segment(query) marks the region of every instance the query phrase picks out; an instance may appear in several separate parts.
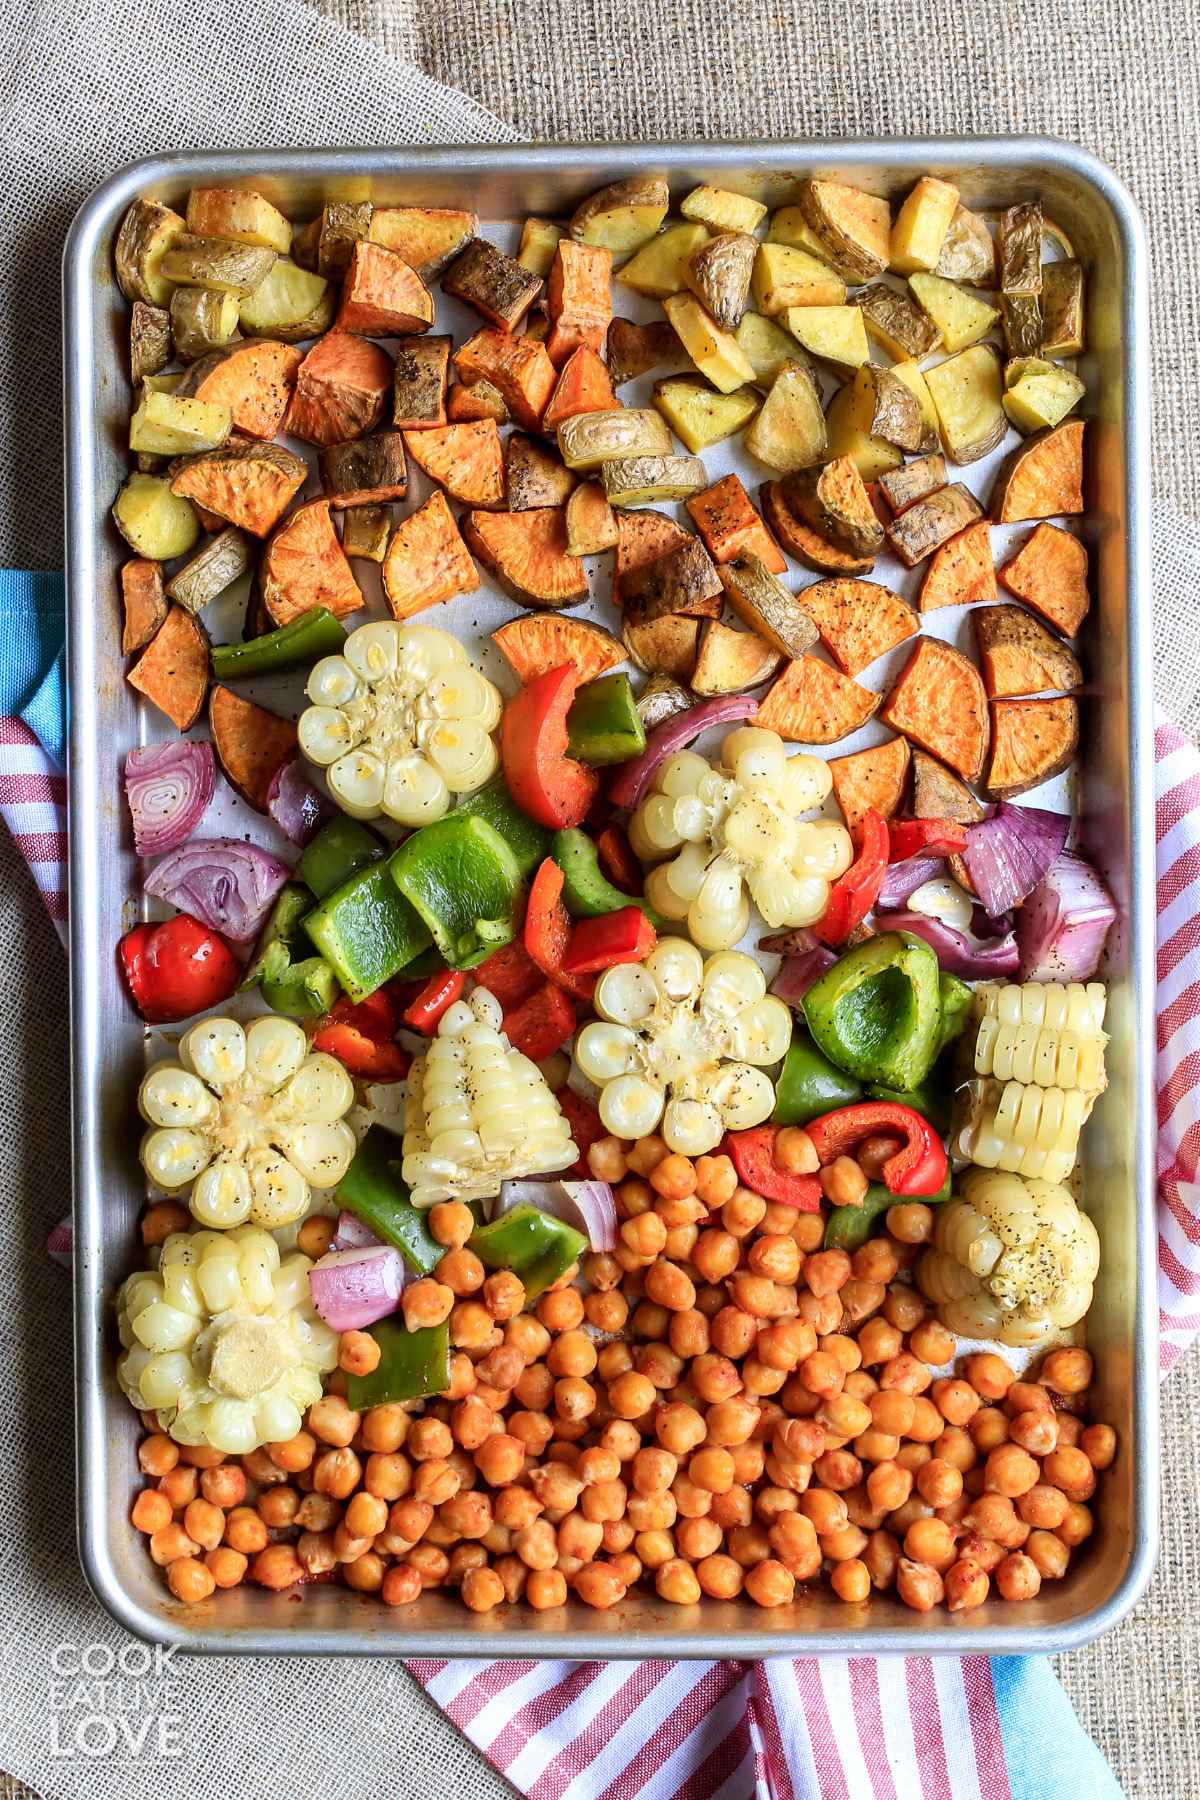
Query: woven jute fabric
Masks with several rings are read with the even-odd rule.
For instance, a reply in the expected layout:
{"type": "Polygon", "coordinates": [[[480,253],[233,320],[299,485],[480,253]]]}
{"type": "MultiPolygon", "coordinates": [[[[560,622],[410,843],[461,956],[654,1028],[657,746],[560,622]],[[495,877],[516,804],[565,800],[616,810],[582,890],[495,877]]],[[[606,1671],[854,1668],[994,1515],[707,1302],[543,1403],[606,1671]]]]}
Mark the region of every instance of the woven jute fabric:
{"type": "MultiPolygon", "coordinates": [[[[1088,145],[1120,171],[1146,215],[1154,257],[1155,496],[1188,517],[1156,516],[1156,559],[1181,546],[1200,552],[1200,399],[1194,383],[1200,202],[1193,133],[1200,110],[1200,16],[1183,7],[1124,0],[1016,0],[951,8],[925,1],[740,0],[518,0],[320,0],[317,14],[289,0],[236,8],[206,0],[137,5],[131,0],[0,0],[0,296],[0,564],[51,568],[61,562],[58,272],[61,238],[80,199],[117,165],[153,150],[183,146],[486,141],[519,135],[555,141],[1045,131],[1088,145]]],[[[64,1119],[68,1033],[63,955],[19,857],[0,837],[0,988],[8,1047],[0,1052],[0,1110],[9,1138],[0,1173],[0,1246],[11,1294],[0,1323],[7,1379],[0,1387],[0,1577],[4,1602],[0,1763],[48,1800],[288,1800],[511,1795],[394,1662],[198,1660],[174,1670],[187,1758],[72,1762],[54,1756],[52,1647],[124,1642],[86,1592],[74,1556],[69,1283],[43,1258],[43,1234],[68,1202],[69,1174],[64,1119]]],[[[1080,1717],[1136,1800],[1194,1800],[1200,1793],[1195,1597],[1200,1569],[1200,1352],[1179,1365],[1165,1391],[1163,1556],[1155,1583],[1130,1620],[1096,1645],[1057,1664],[1080,1717]]],[[[1178,576],[1157,595],[1156,658],[1160,698],[1183,726],[1200,732],[1200,679],[1192,582],[1178,576]]]]}

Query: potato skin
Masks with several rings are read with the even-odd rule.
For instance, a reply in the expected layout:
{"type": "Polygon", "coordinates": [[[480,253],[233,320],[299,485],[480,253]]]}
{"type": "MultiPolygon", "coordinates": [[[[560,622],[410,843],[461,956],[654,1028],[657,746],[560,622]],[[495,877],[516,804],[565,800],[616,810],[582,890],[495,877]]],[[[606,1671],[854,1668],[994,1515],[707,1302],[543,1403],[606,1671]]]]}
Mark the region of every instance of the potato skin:
{"type": "Polygon", "coordinates": [[[172,347],[171,318],[167,309],[136,299],[131,309],[130,328],[130,354],[131,378],[135,389],[146,376],[156,374],[165,368],[171,357],[172,347]]]}
{"type": "Polygon", "coordinates": [[[163,254],[186,230],[185,220],[171,209],[152,200],[138,199],[131,204],[121,223],[114,250],[115,269],[119,286],[129,301],[140,300],[150,305],[161,306],[169,301],[173,283],[159,272],[156,264],[163,254]]]}

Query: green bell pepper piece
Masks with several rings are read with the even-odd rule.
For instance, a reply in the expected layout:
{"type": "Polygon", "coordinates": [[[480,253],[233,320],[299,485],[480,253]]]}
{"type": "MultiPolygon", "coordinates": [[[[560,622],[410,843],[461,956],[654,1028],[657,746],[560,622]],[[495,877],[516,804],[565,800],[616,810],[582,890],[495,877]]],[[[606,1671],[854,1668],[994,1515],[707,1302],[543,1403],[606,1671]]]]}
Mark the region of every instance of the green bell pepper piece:
{"type": "Polygon", "coordinates": [[[469,1240],[469,1246],[488,1268],[513,1270],[521,1279],[528,1299],[534,1299],[557,1281],[588,1249],[588,1240],[571,1226],[531,1206],[520,1206],[491,1223],[476,1230],[469,1240]]]}
{"type": "Polygon", "coordinates": [[[801,1004],[815,1045],[840,1068],[861,1080],[908,1091],[925,1078],[937,1054],[941,1017],[937,955],[924,942],[907,934],[891,932],[872,938],[839,958],[808,990],[801,1004]]]}
{"type": "Polygon", "coordinates": [[[338,984],[333,968],[319,955],[292,960],[302,920],[311,907],[311,894],[300,883],[288,883],[281,889],[238,990],[242,992],[258,986],[268,1006],[277,1013],[299,1019],[315,1017],[329,1010],[338,995],[338,984]]]}
{"type": "Polygon", "coordinates": [[[399,892],[425,922],[450,968],[468,969],[485,960],[492,952],[515,937],[522,878],[518,860],[500,833],[481,816],[456,812],[413,833],[389,859],[388,869],[399,892]]]}
{"type": "Polygon", "coordinates": [[[401,1176],[401,1139],[380,1125],[370,1126],[337,1190],[338,1203],[372,1229],[378,1237],[399,1249],[410,1268],[418,1275],[430,1274],[445,1252],[429,1232],[425,1213],[412,1205],[409,1188],[401,1176]]]}
{"type": "MultiPolygon", "coordinates": [[[[883,1184],[872,1183],[868,1188],[861,1206],[842,1206],[833,1209],[826,1223],[823,1248],[838,1248],[852,1253],[867,1241],[873,1227],[891,1206],[905,1203],[904,1198],[893,1193],[883,1184]]],[[[948,1172],[942,1187],[934,1194],[921,1197],[921,1204],[932,1205],[942,1203],[950,1198],[951,1180],[948,1172]]]]}
{"type": "Polygon", "coordinates": [[[430,942],[429,928],[393,882],[388,862],[376,862],[361,868],[304,918],[305,931],[330,964],[351,1000],[361,1001],[407,966],[430,942]]]}
{"type": "Polygon", "coordinates": [[[596,843],[579,827],[556,831],[551,842],[549,854],[562,871],[564,879],[562,898],[572,917],[599,917],[634,905],[638,905],[658,932],[668,925],[664,918],[640,896],[631,896],[608,881],[600,867],[596,843]]]}
{"type": "Polygon", "coordinates": [[[771,1117],[773,1123],[784,1126],[802,1125],[825,1113],[854,1103],[862,1098],[862,1084],[838,1068],[818,1050],[807,1032],[796,1026],[776,1087],[776,1105],[771,1117]]]}
{"type": "Polygon", "coordinates": [[[432,944],[406,965],[403,974],[405,981],[423,981],[436,974],[444,972],[447,966],[444,958],[436,946],[432,944]]]}
{"type": "Polygon", "coordinates": [[[941,1018],[937,1044],[937,1054],[962,1034],[968,1020],[973,998],[972,989],[962,980],[942,970],[939,975],[939,995],[941,1007],[941,1018]]]}
{"type": "Polygon", "coordinates": [[[900,1090],[878,1083],[869,1085],[866,1090],[868,1097],[909,1107],[927,1120],[943,1138],[949,1133],[953,1108],[952,1097],[948,1087],[941,1082],[936,1069],[913,1090],[900,1090]]]}
{"type": "Polygon", "coordinates": [[[498,775],[488,784],[462,800],[456,811],[481,817],[496,830],[509,846],[518,863],[523,877],[527,877],[548,855],[552,833],[522,812],[512,798],[502,775],[498,775]]]}
{"type": "Polygon", "coordinates": [[[340,653],[347,635],[336,616],[323,606],[317,606],[296,617],[283,626],[244,642],[214,645],[211,651],[213,674],[218,681],[269,674],[303,663],[312,663],[326,655],[340,653]]]}
{"type": "Polygon", "coordinates": [[[368,864],[379,860],[385,855],[387,847],[379,837],[359,822],[341,814],[326,824],[315,834],[298,859],[295,873],[321,901],[346,883],[353,874],[368,864]]]}
{"type": "Polygon", "coordinates": [[[289,881],[280,891],[258,939],[237,991],[248,991],[260,984],[269,953],[278,943],[289,949],[300,929],[302,919],[311,908],[311,896],[304,885],[289,881]]]}
{"type": "Polygon", "coordinates": [[[350,1375],[347,1380],[347,1403],[353,1411],[361,1411],[380,1405],[444,1393],[450,1385],[449,1321],[434,1327],[409,1332],[399,1320],[388,1317],[369,1327],[369,1333],[380,1346],[381,1359],[374,1371],[366,1376],[350,1375]]]}
{"type": "Polygon", "coordinates": [[[592,681],[579,689],[568,712],[568,755],[591,765],[604,765],[622,762],[641,754],[646,742],[645,728],[638,710],[628,675],[619,671],[592,681]]]}

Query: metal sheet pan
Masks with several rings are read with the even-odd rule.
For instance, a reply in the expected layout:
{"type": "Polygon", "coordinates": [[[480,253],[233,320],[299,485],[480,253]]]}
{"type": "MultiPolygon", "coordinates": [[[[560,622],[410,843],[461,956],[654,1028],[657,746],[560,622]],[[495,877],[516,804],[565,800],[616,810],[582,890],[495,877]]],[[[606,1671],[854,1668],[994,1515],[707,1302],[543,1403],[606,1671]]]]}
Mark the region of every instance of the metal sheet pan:
{"type": "Polygon", "coordinates": [[[1146,257],[1140,216],[1118,179],[1088,153],[1051,139],[977,139],[200,153],[148,159],[113,176],[80,210],[64,256],[68,630],[71,700],[71,933],[79,1551],[87,1578],[107,1610],[141,1637],[206,1652],[699,1657],[857,1653],[1018,1653],[1072,1649],[1113,1626],[1143,1592],[1156,1558],[1159,1458],[1155,1289],[1153,1047],[1154,938],[1146,257]],[[112,276],[111,247],[124,208],[139,193],[179,205],[192,184],[252,186],[301,219],[330,197],[474,207],[486,222],[565,212],[601,184],[649,170],[666,174],[677,197],[699,181],[720,182],[779,205],[801,177],[815,173],[897,194],[925,171],[956,182],[968,204],[987,208],[1041,195],[1092,271],[1088,294],[1089,511],[1083,525],[1095,568],[1096,598],[1082,641],[1092,687],[1084,718],[1080,792],[1084,841],[1103,869],[1123,911],[1110,956],[1110,1090],[1087,1132],[1084,1194],[1102,1236],[1103,1264],[1087,1334],[1097,1365],[1097,1407],[1120,1431],[1120,1455],[1097,1492],[1097,1532],[1065,1578],[1019,1609],[995,1600],[970,1615],[914,1614],[890,1596],[847,1610],[827,1591],[808,1592],[777,1613],[716,1601],[684,1610],[639,1593],[603,1615],[574,1603],[559,1613],[472,1617],[452,1594],[428,1593],[418,1608],[398,1614],[346,1590],[319,1585],[297,1598],[244,1588],[188,1610],[173,1602],[126,1520],[136,1481],[137,1420],[114,1383],[108,1299],[129,1264],[142,1188],[131,1127],[145,1039],[121,992],[112,948],[139,908],[137,872],[119,788],[119,763],[143,728],[120,659],[115,574],[124,554],[107,513],[126,468],[126,311],[112,276]]]}

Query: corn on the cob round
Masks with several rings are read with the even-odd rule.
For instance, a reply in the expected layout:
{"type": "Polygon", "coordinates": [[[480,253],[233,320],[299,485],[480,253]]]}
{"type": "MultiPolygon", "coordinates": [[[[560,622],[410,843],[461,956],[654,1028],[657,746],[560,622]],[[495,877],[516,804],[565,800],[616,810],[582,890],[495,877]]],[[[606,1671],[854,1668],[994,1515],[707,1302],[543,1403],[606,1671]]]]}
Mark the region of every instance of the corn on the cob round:
{"type": "Polygon", "coordinates": [[[1104,1059],[1107,1035],[1019,1023],[1003,1023],[995,1013],[986,1013],[979,1021],[974,1048],[974,1071],[981,1076],[991,1076],[1002,1082],[1014,1081],[1045,1088],[1081,1089],[1096,1095],[1106,1087],[1104,1059]]]}
{"type": "Polygon", "coordinates": [[[345,811],[362,820],[384,815],[411,827],[438,819],[448,811],[452,794],[471,792],[485,784],[498,768],[498,754],[491,734],[500,717],[501,700],[496,687],[469,664],[459,641],[436,628],[383,621],[361,626],[347,637],[342,654],[321,659],[312,669],[306,691],[311,702],[298,723],[300,747],[309,760],[326,769],[329,786],[345,811]]]}
{"type": "Polygon", "coordinates": [[[785,1055],[791,1032],[789,1009],[767,993],[764,973],[751,958],[731,950],[704,958],[694,944],[678,938],[662,938],[643,965],[619,965],[601,975],[593,1001],[598,1018],[581,1029],[575,1044],[576,1061],[583,1073],[600,1087],[599,1113],[606,1130],[628,1140],[658,1129],[670,1149],[695,1156],[712,1149],[727,1130],[747,1129],[768,1117],[774,1103],[773,1085],[763,1070],[785,1055]]]}
{"type": "Polygon", "coordinates": [[[222,1230],[248,1223],[270,1229],[291,1223],[308,1211],[313,1189],[332,1189],[343,1177],[354,1153],[355,1137],[344,1117],[354,1101],[353,1085],[342,1064],[326,1054],[310,1052],[303,1030],[293,1021],[273,1015],[257,1019],[247,1028],[226,1017],[206,1020],[188,1030],[179,1045],[180,1062],[155,1064],[145,1076],[139,1094],[139,1110],[149,1127],[139,1148],[142,1164],[151,1181],[172,1193],[190,1189],[189,1206],[202,1225],[222,1230]]]}
{"type": "Polygon", "coordinates": [[[247,1226],[225,1232],[206,1230],[171,1235],[162,1247],[157,1271],[141,1271],[129,1277],[117,1294],[117,1325],[124,1352],[117,1363],[118,1382],[136,1409],[155,1413],[159,1426],[179,1442],[237,1454],[296,1434],[304,1411],[322,1392],[321,1376],[336,1365],[338,1337],[315,1313],[308,1287],[309,1258],[298,1251],[283,1258],[268,1232],[247,1226]]]}
{"type": "Polygon", "coordinates": [[[1062,1182],[1074,1169],[1080,1132],[1090,1113],[1096,1093],[988,1080],[967,1083],[967,1111],[956,1138],[958,1153],[983,1168],[995,1168],[1051,1182],[1062,1182]]]}
{"type": "Polygon", "coordinates": [[[777,733],[745,726],[726,735],[718,768],[690,749],[666,759],[630,822],[630,840],[639,857],[659,863],[646,882],[647,897],[669,920],[686,921],[692,937],[703,949],[724,949],[737,942],[748,926],[750,898],[767,924],[777,928],[812,924],[825,909],[830,882],[847,869],[854,853],[845,827],[831,820],[802,821],[800,816],[822,804],[830,789],[829,769],[822,760],[801,754],[788,759],[777,733]]]}
{"type": "Polygon", "coordinates": [[[410,1068],[404,1122],[402,1171],[414,1204],[423,1208],[445,1199],[471,1200],[497,1195],[504,1181],[560,1171],[574,1162],[578,1154],[566,1119],[536,1065],[511,1046],[501,1030],[502,1010],[487,989],[476,989],[468,1001],[458,1001],[445,1012],[430,1048],[410,1068]]]}
{"type": "Polygon", "coordinates": [[[995,1016],[1003,1025],[1023,1025],[1060,1031],[1071,1030],[1085,1035],[1101,1033],[1103,1027],[1107,994],[1103,983],[981,982],[974,989],[974,1009],[977,1017],[995,1016]]]}

